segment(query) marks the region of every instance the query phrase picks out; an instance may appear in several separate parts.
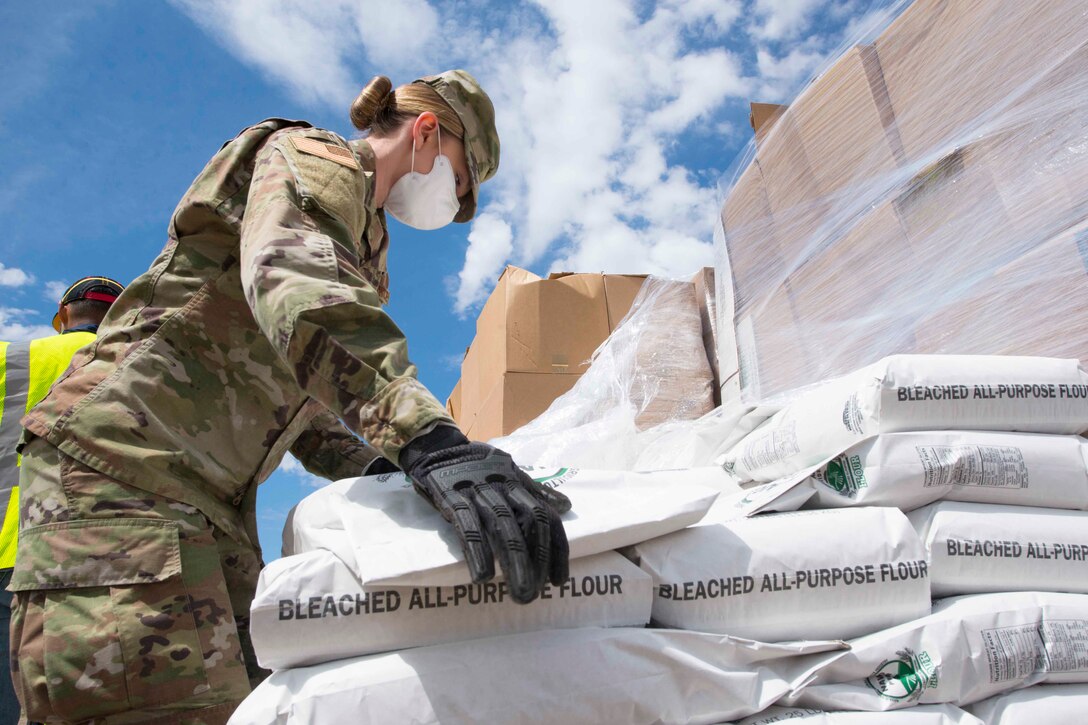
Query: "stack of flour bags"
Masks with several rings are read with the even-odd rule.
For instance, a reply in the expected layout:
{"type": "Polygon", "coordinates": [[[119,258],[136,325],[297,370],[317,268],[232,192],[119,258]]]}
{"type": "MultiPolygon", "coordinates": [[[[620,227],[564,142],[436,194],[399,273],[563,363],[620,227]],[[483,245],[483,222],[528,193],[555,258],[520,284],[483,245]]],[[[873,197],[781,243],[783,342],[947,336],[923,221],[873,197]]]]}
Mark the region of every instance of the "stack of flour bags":
{"type": "Polygon", "coordinates": [[[275,672],[236,710],[231,723],[607,722],[612,721],[723,722],[760,712],[809,679],[815,667],[844,648],[841,642],[758,643],[712,633],[648,629],[654,597],[652,577],[614,550],[676,532],[703,519],[729,479],[720,468],[644,473],[591,471],[568,468],[528,471],[537,481],[565,492],[574,508],[564,519],[571,550],[570,578],[527,606],[514,603],[501,576],[489,583],[471,584],[453,531],[399,473],[334,482],[305,499],[291,512],[284,534],[284,557],[264,568],[251,611],[251,634],[259,663],[275,672]]]}
{"type": "Polygon", "coordinates": [[[804,393],[723,453],[720,468],[644,473],[530,469],[531,476],[568,494],[574,509],[564,518],[572,549],[571,579],[527,606],[511,602],[502,581],[471,585],[451,530],[400,474],[343,481],[328,486],[298,504],[285,531],[285,557],[265,569],[252,611],[252,634],[260,663],[277,671],[240,707],[232,722],[666,722],[872,722],[866,711],[882,711],[880,722],[946,723],[1013,722],[1026,710],[1039,710],[1032,723],[1065,722],[1060,714],[1088,705],[1088,679],[1088,513],[1088,465],[1080,432],[1088,428],[1088,377],[1076,361],[1004,357],[897,356],[804,393]]]}
{"type": "Polygon", "coordinates": [[[654,620],[662,625],[769,640],[846,638],[851,649],[814,670],[812,679],[747,724],[808,717],[825,722],[869,722],[864,715],[831,715],[821,711],[883,711],[910,708],[897,716],[929,714],[918,705],[965,709],[964,719],[925,722],[1060,723],[1083,721],[1088,702],[1088,683],[1088,445],[1078,434],[1088,429],[1088,376],[1076,360],[1019,357],[906,355],[893,357],[803,392],[724,454],[720,463],[749,489],[741,500],[720,500],[699,525],[634,547],[634,557],[655,581],[654,620]]]}

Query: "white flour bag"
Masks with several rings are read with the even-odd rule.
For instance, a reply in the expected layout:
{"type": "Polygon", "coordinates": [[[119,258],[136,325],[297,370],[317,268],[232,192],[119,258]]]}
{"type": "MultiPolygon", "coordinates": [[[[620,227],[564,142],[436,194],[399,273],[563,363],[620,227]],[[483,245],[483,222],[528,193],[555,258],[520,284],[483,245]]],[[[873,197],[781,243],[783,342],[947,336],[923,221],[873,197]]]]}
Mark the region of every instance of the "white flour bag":
{"type": "Polygon", "coordinates": [[[1039,685],[990,698],[974,704],[966,708],[987,725],[1075,725],[1088,721],[1088,685],[1080,684],[1039,685]]]}
{"type": "Polygon", "coordinates": [[[741,481],[771,481],[817,465],[865,439],[883,433],[929,430],[981,430],[1076,434],[1088,429],[1088,375],[1076,360],[1012,356],[894,355],[853,373],[821,384],[802,394],[736,444],[718,462],[741,481]]]}
{"type": "MultiPolygon", "coordinates": [[[[767,725],[786,722],[790,723],[799,722],[809,725],[874,725],[873,715],[869,713],[842,711],[826,711],[808,708],[773,706],[763,712],[736,722],[735,725],[767,725]]],[[[983,721],[954,706],[944,704],[940,705],[917,706],[904,710],[881,713],[879,724],[887,723],[891,725],[985,725],[983,721]]]]}
{"type": "Polygon", "coordinates": [[[850,641],[851,649],[821,669],[810,683],[786,698],[786,704],[825,709],[880,711],[910,707],[916,704],[949,703],[962,706],[1008,691],[1041,683],[1088,683],[1088,595],[1061,593],[1020,592],[965,596],[937,601],[930,616],[850,641]]]}
{"type": "Polygon", "coordinates": [[[922,544],[906,517],[898,509],[869,507],[859,509],[770,514],[713,524],[706,523],[633,546],[627,551],[654,580],[653,619],[655,625],[726,634],[765,641],[805,639],[846,639],[921,617],[931,611],[928,566],[922,544]]]}
{"type": "Polygon", "coordinates": [[[771,645],[702,633],[621,628],[608,629],[591,628],[547,631],[426,647],[275,672],[252,692],[231,717],[231,725],[350,723],[354,725],[463,723],[597,725],[601,723],[719,723],[758,712],[806,680],[844,645],[830,641],[771,645]]]}
{"type": "Polygon", "coordinates": [[[391,587],[364,591],[349,568],[331,552],[319,550],[276,560],[264,568],[251,609],[251,635],[259,663],[268,670],[295,667],[348,657],[433,644],[536,630],[581,627],[642,626],[649,622],[652,593],[651,578],[614,551],[570,561],[570,578],[560,586],[548,585],[538,599],[524,606],[511,601],[505,581],[433,587],[391,587]]]}
{"type": "Polygon", "coordinates": [[[1061,591],[1088,593],[1088,513],[1044,508],[946,502],[940,502],[912,512],[909,517],[922,539],[929,559],[933,597],[1000,591],[1061,591]]]}
{"type": "MultiPolygon", "coordinates": [[[[362,586],[443,586],[469,583],[471,579],[453,528],[415,491],[406,476],[400,473],[337,481],[304,498],[292,511],[284,531],[284,555],[324,549],[334,552],[356,574],[362,586]]],[[[538,481],[561,490],[572,501],[572,510],[563,517],[572,559],[609,551],[689,526],[702,518],[715,499],[727,476],[718,468],[642,473],[619,471],[589,471],[570,468],[548,469],[525,469],[538,481]]]]}
{"type": "Polygon", "coordinates": [[[782,510],[789,503],[780,499],[787,490],[803,489],[813,492],[806,508],[832,508],[854,506],[893,506],[907,511],[941,500],[1088,510],[1088,441],[1079,436],[977,431],[928,431],[883,434],[855,445],[815,469],[776,481],[777,494],[765,497],[762,509],[782,510]]]}

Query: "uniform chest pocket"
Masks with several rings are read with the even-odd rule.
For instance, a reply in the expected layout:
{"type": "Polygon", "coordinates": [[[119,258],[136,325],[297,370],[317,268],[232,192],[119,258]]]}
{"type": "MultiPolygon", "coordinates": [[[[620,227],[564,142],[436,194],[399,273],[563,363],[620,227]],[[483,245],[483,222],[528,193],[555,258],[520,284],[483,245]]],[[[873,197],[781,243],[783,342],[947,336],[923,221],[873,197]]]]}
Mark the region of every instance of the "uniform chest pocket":
{"type": "Polygon", "coordinates": [[[13,673],[30,721],[43,721],[56,717],[77,721],[158,706],[201,695],[210,690],[205,654],[222,659],[214,644],[237,643],[237,632],[225,589],[211,531],[180,541],[178,522],[156,519],[123,518],[102,520],[79,520],[33,527],[22,532],[20,553],[10,587],[17,597],[12,624],[12,644],[19,649],[18,671],[13,673]]]}

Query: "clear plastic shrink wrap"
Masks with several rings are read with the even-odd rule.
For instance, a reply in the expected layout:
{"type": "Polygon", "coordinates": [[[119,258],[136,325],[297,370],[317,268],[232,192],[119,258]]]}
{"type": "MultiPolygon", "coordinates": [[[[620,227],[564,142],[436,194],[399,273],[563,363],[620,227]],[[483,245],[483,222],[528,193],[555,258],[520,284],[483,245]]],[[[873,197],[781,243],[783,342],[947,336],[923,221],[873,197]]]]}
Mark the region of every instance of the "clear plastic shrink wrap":
{"type": "Polygon", "coordinates": [[[778,401],[793,389],[840,375],[894,353],[1016,354],[1088,359],[1088,35],[1088,7],[1083,0],[920,0],[895,3],[781,111],[761,125],[754,141],[723,182],[726,190],[716,247],[719,359],[723,403],[778,401]]]}
{"type": "Polygon", "coordinates": [[[593,355],[592,364],[570,391],[556,399],[544,413],[510,435],[492,441],[521,461],[531,461],[535,465],[562,465],[625,470],[709,465],[720,435],[713,432],[701,446],[694,429],[731,430],[740,414],[726,420],[714,415],[701,425],[682,425],[685,434],[675,439],[668,455],[653,460],[649,466],[637,466],[638,459],[651,442],[668,435],[671,427],[697,419],[714,410],[713,378],[704,343],[700,313],[692,283],[651,277],[644,283],[628,315],[593,355]]]}

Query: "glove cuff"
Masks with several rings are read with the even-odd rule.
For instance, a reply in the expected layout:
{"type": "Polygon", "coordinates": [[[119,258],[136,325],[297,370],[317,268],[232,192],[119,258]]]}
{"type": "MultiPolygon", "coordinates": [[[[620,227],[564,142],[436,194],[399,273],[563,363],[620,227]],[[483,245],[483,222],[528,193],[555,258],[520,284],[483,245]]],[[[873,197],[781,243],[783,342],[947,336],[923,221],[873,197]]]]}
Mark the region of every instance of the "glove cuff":
{"type": "Polygon", "coordinates": [[[469,444],[469,440],[458,428],[447,425],[439,425],[429,432],[410,441],[402,450],[399,456],[399,462],[401,469],[410,475],[413,468],[432,454],[444,450],[469,444]]]}

